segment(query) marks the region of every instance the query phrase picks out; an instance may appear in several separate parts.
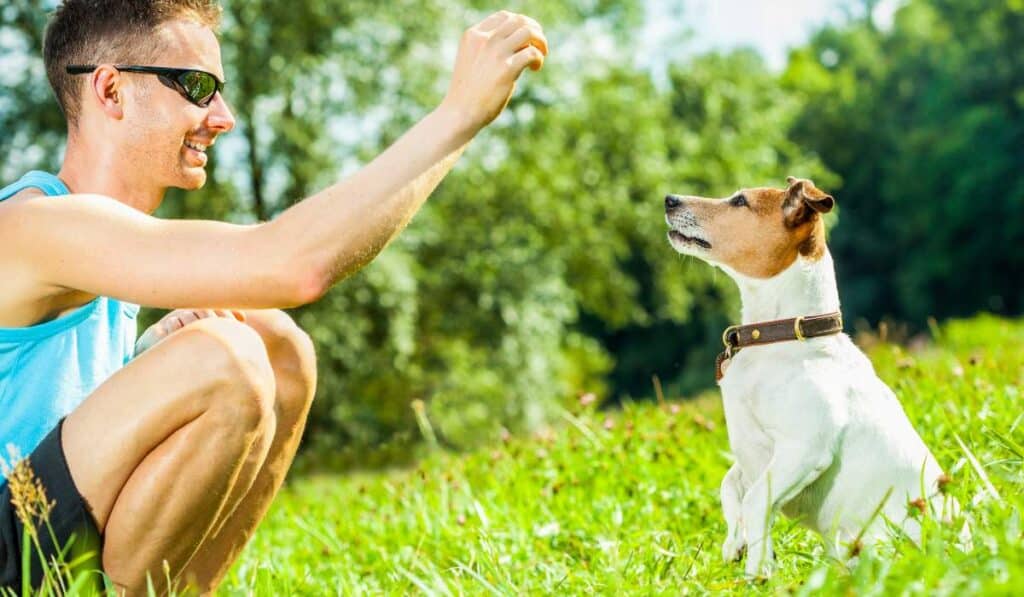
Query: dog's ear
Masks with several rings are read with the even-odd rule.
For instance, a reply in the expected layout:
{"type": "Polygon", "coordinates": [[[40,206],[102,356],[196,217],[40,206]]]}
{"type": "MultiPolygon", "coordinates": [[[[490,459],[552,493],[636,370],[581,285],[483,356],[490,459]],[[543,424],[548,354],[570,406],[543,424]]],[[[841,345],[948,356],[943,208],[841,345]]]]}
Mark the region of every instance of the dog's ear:
{"type": "Polygon", "coordinates": [[[811,180],[805,179],[799,179],[791,176],[786,178],[789,185],[783,203],[783,212],[787,226],[794,227],[804,224],[821,214],[829,213],[835,207],[835,201],[833,197],[816,188],[811,180]]]}

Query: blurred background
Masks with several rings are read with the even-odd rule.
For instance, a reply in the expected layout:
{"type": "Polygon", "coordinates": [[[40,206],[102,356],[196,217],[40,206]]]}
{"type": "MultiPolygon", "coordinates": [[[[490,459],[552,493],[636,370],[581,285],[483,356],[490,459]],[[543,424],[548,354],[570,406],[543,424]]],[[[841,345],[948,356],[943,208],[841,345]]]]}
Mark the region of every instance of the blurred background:
{"type": "MultiPolygon", "coordinates": [[[[624,400],[653,399],[655,375],[669,397],[691,396],[713,387],[712,364],[723,327],[738,319],[738,295],[727,276],[670,250],[661,202],[668,191],[722,197],[743,186],[782,186],[787,174],[811,178],[839,200],[829,233],[849,332],[884,328],[906,340],[927,335],[930,321],[987,312],[1019,316],[1024,309],[1024,0],[791,1],[567,0],[560,2],[449,0],[324,0],[306,3],[271,0],[224,0],[223,49],[230,102],[239,126],[214,147],[207,187],[195,193],[170,192],[158,215],[246,222],[271,219],[288,206],[363,165],[442,99],[460,32],[499,7],[527,13],[544,23],[552,51],[542,73],[527,72],[508,110],[478,138],[409,228],[372,264],[294,316],[317,342],[321,382],[305,442],[306,459],[334,467],[376,467],[413,458],[422,436],[412,404],[420,399],[441,445],[457,449],[536,427],[556,418],[564,405],[590,393],[609,407],[624,400]]],[[[47,85],[39,50],[51,0],[5,0],[0,17],[0,181],[8,183],[30,168],[58,169],[63,150],[64,124],[47,85]]],[[[162,314],[144,310],[139,332],[162,314]]]]}

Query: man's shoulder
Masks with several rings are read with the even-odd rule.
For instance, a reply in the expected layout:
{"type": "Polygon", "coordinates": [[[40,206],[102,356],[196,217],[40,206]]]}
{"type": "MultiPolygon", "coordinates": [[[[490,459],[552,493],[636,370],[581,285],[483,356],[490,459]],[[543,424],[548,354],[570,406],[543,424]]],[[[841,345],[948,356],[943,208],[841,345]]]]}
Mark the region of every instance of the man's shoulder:
{"type": "Polygon", "coordinates": [[[0,201],[0,239],[3,239],[3,243],[0,247],[0,260],[4,254],[9,256],[16,251],[19,239],[23,238],[24,227],[30,222],[34,221],[34,218],[26,218],[30,210],[34,208],[40,197],[47,196],[43,191],[37,188],[25,188],[4,200],[0,201]]]}
{"type": "Polygon", "coordinates": [[[17,211],[31,199],[42,196],[46,196],[46,193],[41,189],[33,187],[27,187],[17,192],[6,199],[0,201],[0,218],[7,216],[17,211]]]}
{"type": "Polygon", "coordinates": [[[26,320],[33,320],[42,303],[48,301],[57,289],[42,286],[32,273],[34,269],[30,259],[24,258],[33,248],[24,246],[33,235],[31,230],[25,230],[26,226],[30,228],[35,219],[24,217],[38,197],[46,195],[42,190],[35,188],[25,188],[0,203],[0,255],[0,279],[5,280],[5,294],[0,299],[0,319],[9,327],[19,327],[14,324],[26,320]]]}

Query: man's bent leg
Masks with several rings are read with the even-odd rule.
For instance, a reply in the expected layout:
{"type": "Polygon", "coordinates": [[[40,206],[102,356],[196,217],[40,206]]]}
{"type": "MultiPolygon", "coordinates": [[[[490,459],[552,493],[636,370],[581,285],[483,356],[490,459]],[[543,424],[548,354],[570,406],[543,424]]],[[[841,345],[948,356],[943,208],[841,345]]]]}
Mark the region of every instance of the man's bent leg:
{"type": "Polygon", "coordinates": [[[235,511],[215,525],[215,533],[203,543],[184,575],[184,580],[203,591],[210,591],[216,587],[253,534],[282,484],[299,445],[316,388],[316,358],[312,341],[292,320],[286,313],[276,310],[245,311],[246,322],[258,332],[267,349],[274,372],[277,392],[274,404],[277,426],[270,451],[248,493],[241,498],[235,511]]]}
{"type": "Polygon", "coordinates": [[[157,587],[164,585],[163,561],[167,561],[173,579],[195,554],[221,512],[235,507],[228,502],[235,484],[251,485],[252,479],[243,478],[246,461],[265,458],[276,423],[273,408],[275,382],[264,344],[248,325],[225,319],[212,319],[196,322],[171,336],[112,376],[64,421],[63,444],[71,474],[105,537],[103,556],[104,569],[114,582],[134,593],[144,589],[148,573],[157,587]]]}

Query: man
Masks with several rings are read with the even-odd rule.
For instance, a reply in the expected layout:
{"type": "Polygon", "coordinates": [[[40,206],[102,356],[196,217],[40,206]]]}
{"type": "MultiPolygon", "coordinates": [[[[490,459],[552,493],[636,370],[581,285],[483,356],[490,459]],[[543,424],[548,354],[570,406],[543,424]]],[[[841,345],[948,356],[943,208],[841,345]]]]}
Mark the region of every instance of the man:
{"type": "MultiPolygon", "coordinates": [[[[369,262],[405,226],[478,131],[502,112],[524,67],[540,68],[548,47],[540,26],[525,16],[500,11],[466,31],[461,42],[449,91],[439,106],[360,172],[296,204],[271,222],[248,226],[206,221],[167,221],[151,217],[169,186],[195,190],[205,183],[206,150],[235,123],[221,90],[224,77],[215,31],[221,11],[214,0],[66,0],[50,20],[43,49],[48,76],[68,123],[67,155],[58,174],[33,173],[0,193],[0,281],[0,407],[0,447],[13,443],[57,504],[50,516],[60,542],[101,536],[102,568],[119,589],[133,595],[145,590],[148,575],[161,587],[166,563],[171,582],[186,582],[203,592],[214,589],[257,526],[282,483],[299,443],[316,383],[315,357],[309,338],[279,309],[314,302],[334,284],[369,262]],[[133,351],[136,304],[175,310],[140,338],[138,356],[133,351]]],[[[12,512],[10,487],[0,492],[0,586],[20,587],[22,525],[12,512]]],[[[56,553],[42,531],[44,555],[56,553]]],[[[40,582],[37,564],[31,582],[40,582]]]]}

